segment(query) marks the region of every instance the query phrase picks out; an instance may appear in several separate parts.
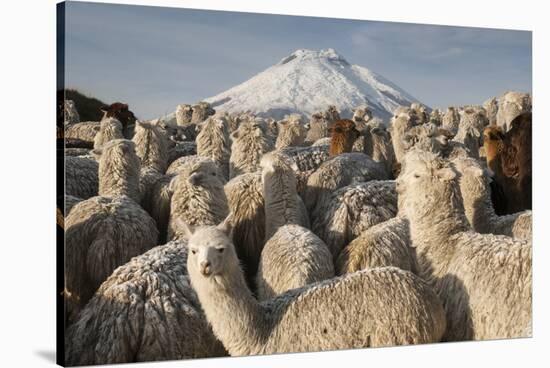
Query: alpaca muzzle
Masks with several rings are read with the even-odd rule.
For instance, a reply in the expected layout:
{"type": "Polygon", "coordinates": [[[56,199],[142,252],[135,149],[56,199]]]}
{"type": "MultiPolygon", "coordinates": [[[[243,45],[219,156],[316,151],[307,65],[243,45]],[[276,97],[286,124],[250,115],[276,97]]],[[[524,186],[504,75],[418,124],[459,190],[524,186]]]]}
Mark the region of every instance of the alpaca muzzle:
{"type": "Polygon", "coordinates": [[[212,272],[210,263],[208,262],[201,262],[200,267],[200,273],[205,276],[210,276],[212,272]]]}

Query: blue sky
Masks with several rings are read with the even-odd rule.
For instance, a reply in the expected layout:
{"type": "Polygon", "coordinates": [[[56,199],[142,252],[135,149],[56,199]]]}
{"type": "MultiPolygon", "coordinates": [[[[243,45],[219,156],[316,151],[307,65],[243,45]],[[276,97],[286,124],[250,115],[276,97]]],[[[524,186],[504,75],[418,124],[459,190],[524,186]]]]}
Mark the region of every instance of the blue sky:
{"type": "Polygon", "coordinates": [[[178,103],[192,103],[217,94],[250,78],[299,48],[315,49],[334,48],[351,63],[366,67],[382,75],[431,107],[477,103],[510,89],[532,92],[532,46],[530,32],[336,19],[192,10],[188,9],[68,2],[66,17],[66,85],[108,102],[126,101],[139,118],[150,119],[173,111],[178,103]]]}

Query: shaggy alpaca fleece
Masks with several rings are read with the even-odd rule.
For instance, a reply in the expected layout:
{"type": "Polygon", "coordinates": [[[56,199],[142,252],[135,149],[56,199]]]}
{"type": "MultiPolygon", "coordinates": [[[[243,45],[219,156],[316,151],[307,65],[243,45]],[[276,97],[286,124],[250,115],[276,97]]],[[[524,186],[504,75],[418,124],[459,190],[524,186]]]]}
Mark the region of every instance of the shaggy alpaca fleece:
{"type": "Polygon", "coordinates": [[[449,162],[427,152],[414,151],[407,154],[403,171],[398,179],[398,190],[405,214],[410,222],[412,244],[416,249],[420,275],[434,287],[445,307],[447,319],[447,329],[444,339],[449,341],[513,338],[522,336],[531,322],[532,291],[532,249],[530,241],[517,240],[504,236],[486,235],[473,232],[465,216],[458,175],[449,162]]]}
{"type": "Polygon", "coordinates": [[[154,172],[150,175],[143,175],[142,178],[150,177],[152,179],[152,183],[147,184],[149,189],[144,195],[142,202],[142,206],[151,216],[155,220],[159,233],[159,243],[163,244],[166,242],[170,212],[170,204],[173,192],[171,185],[172,181],[175,177],[175,175],[167,175],[157,176],[159,173],[154,172]]]}
{"type": "Polygon", "coordinates": [[[94,140],[94,149],[100,148],[106,143],[112,140],[124,138],[123,132],[123,128],[121,122],[115,118],[111,117],[104,117],[100,122],[100,128],[99,132],[95,135],[94,140]]]}
{"type": "Polygon", "coordinates": [[[259,163],[262,155],[274,149],[274,142],[268,131],[266,123],[262,121],[252,120],[248,120],[241,123],[237,131],[233,132],[231,135],[233,141],[231,149],[231,153],[229,165],[230,175],[230,179],[243,173],[254,172],[259,168],[259,163]]]}
{"type": "Polygon", "coordinates": [[[451,106],[449,107],[448,107],[442,119],[442,127],[452,132],[456,132],[458,128],[460,120],[460,116],[458,111],[455,107],[451,106]]]}
{"type": "Polygon", "coordinates": [[[483,142],[483,129],[490,123],[484,111],[477,110],[472,108],[466,108],[461,115],[458,130],[453,140],[460,143],[464,144],[465,146],[470,152],[474,158],[479,159],[479,149],[483,142]]]}
{"type": "Polygon", "coordinates": [[[443,118],[440,110],[438,109],[434,109],[430,114],[429,119],[429,123],[433,124],[437,126],[441,126],[442,124],[442,118],[443,118]]]}
{"type": "Polygon", "coordinates": [[[311,230],[326,243],[335,259],[343,247],[369,228],[396,216],[397,212],[397,194],[395,190],[395,181],[378,181],[374,180],[346,186],[331,193],[323,203],[317,207],[311,216],[311,230]]]}
{"type": "Polygon", "coordinates": [[[98,173],[99,167],[97,162],[93,159],[82,157],[65,156],[65,194],[84,199],[86,199],[98,195],[99,181],[98,173]]]}
{"type": "Polygon", "coordinates": [[[281,150],[280,152],[288,157],[292,162],[291,166],[295,173],[297,182],[297,190],[301,197],[304,198],[308,179],[313,172],[321,166],[321,164],[329,159],[328,144],[327,145],[304,147],[288,147],[281,150]]]}
{"type": "Polygon", "coordinates": [[[311,117],[309,125],[310,127],[307,133],[305,141],[311,143],[325,137],[329,137],[330,133],[329,129],[333,122],[340,119],[339,113],[334,106],[330,106],[327,111],[313,114],[311,117]]]}
{"type": "Polygon", "coordinates": [[[365,182],[371,180],[386,180],[390,178],[382,164],[375,162],[365,154],[359,153],[345,153],[324,162],[318,169],[309,176],[305,193],[305,205],[312,218],[317,216],[316,209],[327,204],[332,193],[339,188],[356,183],[365,182]]]}
{"type": "Polygon", "coordinates": [[[337,274],[342,275],[348,273],[352,273],[360,270],[391,266],[416,273],[417,267],[414,252],[410,246],[410,235],[408,221],[403,216],[398,216],[373,226],[365,231],[343,248],[338,257],[336,263],[337,274]]]}
{"type": "Polygon", "coordinates": [[[516,117],[522,113],[531,111],[532,107],[532,99],[530,94],[510,91],[503,94],[499,99],[499,103],[496,121],[497,126],[502,127],[504,131],[508,131],[511,127],[511,123],[516,117]]]}
{"type": "Polygon", "coordinates": [[[166,171],[166,175],[175,175],[179,174],[183,170],[185,170],[188,166],[204,162],[211,162],[212,160],[206,157],[202,157],[197,155],[191,155],[185,156],[179,158],[170,164],[170,165],[166,171]]]}
{"type": "Polygon", "coordinates": [[[262,250],[257,277],[257,294],[258,300],[265,300],[270,299],[286,291],[304,286],[334,277],[335,273],[332,256],[326,244],[309,230],[297,225],[283,225],[269,239],[262,250]]]}
{"type": "Polygon", "coordinates": [[[416,121],[412,115],[411,110],[406,108],[402,108],[397,110],[395,114],[392,118],[390,124],[390,133],[395,156],[396,162],[401,163],[405,153],[405,148],[404,141],[405,135],[409,129],[416,125],[416,121]]]}
{"type": "Polygon", "coordinates": [[[196,155],[196,143],[194,142],[182,141],[184,142],[172,142],[175,144],[169,148],[168,153],[168,165],[170,165],[178,159],[187,156],[196,155]]]}
{"type": "Polygon", "coordinates": [[[185,242],[172,242],[165,245],[156,247],[142,255],[136,257],[117,269],[101,286],[94,296],[78,316],[78,320],[67,329],[65,344],[67,365],[91,365],[200,358],[222,356],[226,354],[220,342],[216,340],[202,312],[200,304],[195,293],[190,284],[186,269],[187,249],[185,242]]]}
{"type": "Polygon", "coordinates": [[[80,122],[80,118],[74,102],[75,101],[69,100],[65,100],[64,103],[64,125],[67,125],[76,124],[80,122]]]}
{"type": "Polygon", "coordinates": [[[191,123],[196,124],[200,123],[204,121],[210,116],[215,114],[215,110],[211,107],[209,103],[205,102],[199,102],[198,104],[194,105],[193,104],[192,111],[191,123]]]}
{"type": "Polygon", "coordinates": [[[330,146],[331,138],[329,137],[325,137],[317,140],[311,144],[311,147],[320,146],[330,146]]]}
{"type": "Polygon", "coordinates": [[[246,286],[233,245],[227,236],[227,230],[214,227],[199,228],[190,238],[188,245],[190,251],[187,263],[190,279],[216,337],[221,341],[230,355],[235,356],[344,349],[426,343],[439,341],[445,329],[444,311],[436,295],[425,282],[411,273],[394,268],[382,268],[359,272],[292,290],[259,304],[246,286]]]}
{"type": "Polygon", "coordinates": [[[168,143],[166,133],[157,125],[159,121],[147,122],[142,122],[136,121],[135,133],[132,140],[135,144],[136,153],[141,161],[141,167],[155,170],[162,174],[166,171],[168,159],[168,143]]]}
{"type": "Polygon", "coordinates": [[[196,138],[197,150],[197,155],[199,156],[208,158],[217,163],[226,179],[229,178],[229,161],[231,153],[228,124],[226,120],[215,118],[208,118],[205,122],[201,124],[201,129],[196,138]]]}
{"type": "Polygon", "coordinates": [[[236,249],[237,255],[240,260],[246,279],[250,286],[255,286],[254,283],[261,254],[265,240],[265,203],[263,193],[263,185],[260,171],[255,173],[249,173],[240,175],[232,179],[225,185],[224,190],[228,200],[229,210],[231,214],[232,234],[232,239],[236,249]]]}
{"type": "Polygon", "coordinates": [[[184,126],[190,124],[191,122],[193,111],[192,106],[187,104],[181,104],[177,106],[175,115],[176,117],[176,122],[178,126],[184,126]]]}
{"type": "Polygon", "coordinates": [[[263,156],[260,163],[262,170],[263,193],[265,204],[266,236],[266,240],[270,238],[277,230],[281,226],[289,224],[294,224],[303,226],[309,229],[309,221],[308,214],[303,203],[296,190],[296,180],[294,172],[291,167],[291,161],[287,159],[285,155],[280,154],[276,151],[263,156]]]}
{"type": "Polygon", "coordinates": [[[216,164],[207,158],[207,161],[201,161],[183,167],[179,173],[170,183],[172,194],[170,205],[170,218],[168,226],[168,240],[178,239],[186,234],[182,232],[181,223],[194,226],[215,224],[221,222],[229,213],[226,195],[224,191],[225,180],[216,164]]]}
{"type": "Polygon", "coordinates": [[[93,145],[95,137],[100,129],[100,122],[95,122],[89,121],[75,124],[65,127],[64,134],[65,139],[77,139],[88,143],[89,144],[93,145]]]}
{"type": "Polygon", "coordinates": [[[395,155],[389,132],[384,127],[367,125],[360,136],[355,142],[353,148],[353,152],[360,152],[364,153],[370,157],[375,161],[383,164],[387,172],[392,176],[395,169],[396,163],[395,155]]]}
{"type": "Polygon", "coordinates": [[[485,109],[490,126],[491,125],[496,125],[497,123],[498,104],[498,100],[494,97],[493,98],[486,100],[483,104],[483,108],[485,109]]]}
{"type": "Polygon", "coordinates": [[[491,199],[489,177],[477,160],[469,158],[459,158],[452,161],[456,168],[461,173],[460,180],[460,188],[466,216],[469,222],[475,231],[484,234],[489,233],[510,236],[521,239],[532,239],[532,215],[531,211],[525,211],[503,216],[498,216],[495,212],[491,199]]]}
{"type": "Polygon", "coordinates": [[[83,156],[90,156],[92,151],[88,148],[81,148],[69,147],[68,149],[66,146],[64,152],[66,157],[70,156],[74,157],[83,156]]]}
{"type": "Polygon", "coordinates": [[[125,263],[135,256],[143,253],[157,244],[158,233],[154,220],[137,204],[131,199],[125,196],[109,197],[98,196],[82,201],[74,206],[65,221],[66,228],[65,239],[65,295],[68,300],[68,308],[66,312],[70,320],[74,320],[77,312],[91,297],[100,284],[119,266],[125,263]]]}
{"type": "Polygon", "coordinates": [[[64,215],[67,216],[75,205],[82,201],[82,198],[80,198],[70,195],[65,195],[64,198],[64,215]]]}
{"type": "Polygon", "coordinates": [[[309,124],[305,124],[301,115],[297,114],[291,114],[290,116],[286,116],[285,119],[281,120],[277,122],[278,129],[278,133],[276,141],[275,148],[279,150],[286,147],[295,146],[303,146],[308,130],[309,124]]]}
{"type": "Polygon", "coordinates": [[[99,168],[98,172],[99,180],[99,195],[104,196],[116,196],[125,195],[133,199],[136,203],[140,203],[141,199],[140,189],[139,185],[140,181],[140,161],[135,151],[135,145],[132,141],[123,139],[116,139],[105,144],[102,149],[94,149],[94,154],[99,155],[99,168]]]}

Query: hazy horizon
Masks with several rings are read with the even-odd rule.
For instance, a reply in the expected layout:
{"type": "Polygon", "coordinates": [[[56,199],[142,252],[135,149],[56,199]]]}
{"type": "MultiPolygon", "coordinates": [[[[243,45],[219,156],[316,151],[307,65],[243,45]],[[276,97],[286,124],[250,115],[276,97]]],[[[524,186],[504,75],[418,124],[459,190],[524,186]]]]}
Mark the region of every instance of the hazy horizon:
{"type": "Polygon", "coordinates": [[[478,104],[507,90],[532,91],[532,32],[339,19],[198,10],[144,6],[66,2],[66,44],[65,85],[107,102],[126,101],[139,118],[148,119],[172,112],[178,103],[192,103],[218,94],[247,80],[298,49],[334,49],[351,63],[366,67],[388,79],[430,107],[445,107],[449,105],[478,104]]]}

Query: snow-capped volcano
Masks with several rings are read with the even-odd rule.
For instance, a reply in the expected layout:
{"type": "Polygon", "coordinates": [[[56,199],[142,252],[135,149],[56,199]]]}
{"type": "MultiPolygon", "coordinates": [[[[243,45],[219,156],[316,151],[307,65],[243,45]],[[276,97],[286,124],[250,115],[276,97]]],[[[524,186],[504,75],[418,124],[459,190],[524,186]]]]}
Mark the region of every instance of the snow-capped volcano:
{"type": "Polygon", "coordinates": [[[340,110],[342,117],[350,117],[354,109],[361,105],[368,105],[375,115],[387,121],[391,116],[396,107],[419,101],[408,93],[383,77],[363,67],[349,63],[333,49],[329,49],[317,51],[300,49],[245,82],[215,96],[205,99],[216,111],[238,112],[249,110],[261,116],[270,116],[278,119],[289,113],[301,113],[309,116],[315,112],[326,110],[329,105],[334,105],[340,110]]]}

